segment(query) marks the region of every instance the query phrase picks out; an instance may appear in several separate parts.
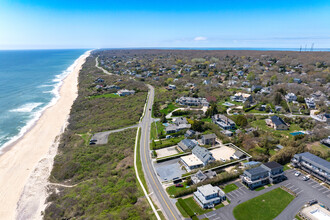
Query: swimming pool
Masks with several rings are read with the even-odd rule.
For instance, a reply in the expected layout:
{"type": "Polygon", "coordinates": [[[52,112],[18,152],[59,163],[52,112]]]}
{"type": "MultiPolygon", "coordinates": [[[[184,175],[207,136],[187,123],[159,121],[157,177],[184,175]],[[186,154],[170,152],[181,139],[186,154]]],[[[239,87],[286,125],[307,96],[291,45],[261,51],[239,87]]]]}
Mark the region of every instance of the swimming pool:
{"type": "Polygon", "coordinates": [[[226,102],[222,104],[225,106],[231,107],[235,105],[236,104],[228,103],[230,102],[226,102]]]}
{"type": "Polygon", "coordinates": [[[299,131],[298,132],[294,132],[290,133],[292,136],[303,135],[306,133],[299,131]]]}

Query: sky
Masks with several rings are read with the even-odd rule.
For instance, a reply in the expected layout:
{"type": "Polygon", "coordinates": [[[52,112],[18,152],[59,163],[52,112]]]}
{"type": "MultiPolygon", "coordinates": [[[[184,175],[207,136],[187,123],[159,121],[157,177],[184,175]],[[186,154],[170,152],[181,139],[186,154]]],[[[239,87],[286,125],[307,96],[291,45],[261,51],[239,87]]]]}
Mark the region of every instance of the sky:
{"type": "Polygon", "coordinates": [[[225,1],[219,0],[198,1],[194,0],[152,0],[148,1],[76,0],[0,0],[0,49],[49,49],[72,48],[134,48],[165,47],[217,47],[272,48],[310,48],[314,43],[314,48],[330,48],[330,0],[319,1],[291,0],[266,1],[262,0],[229,0],[225,1]]]}

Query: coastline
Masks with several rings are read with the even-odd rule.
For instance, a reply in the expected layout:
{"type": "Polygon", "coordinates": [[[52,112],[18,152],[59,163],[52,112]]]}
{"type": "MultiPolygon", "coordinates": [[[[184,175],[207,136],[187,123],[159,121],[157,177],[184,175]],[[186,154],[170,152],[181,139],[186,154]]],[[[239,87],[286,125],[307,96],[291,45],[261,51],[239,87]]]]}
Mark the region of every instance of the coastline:
{"type": "Polygon", "coordinates": [[[0,204],[0,219],[30,219],[41,218],[40,214],[41,206],[46,199],[45,195],[49,174],[51,170],[54,157],[56,155],[57,147],[56,139],[65,129],[72,105],[77,96],[78,88],[78,78],[80,70],[86,59],[90,54],[90,50],[79,57],[72,71],[64,77],[63,81],[59,88],[59,97],[56,102],[45,109],[37,120],[25,133],[22,137],[18,138],[16,141],[5,148],[0,156],[0,204]],[[33,186],[34,190],[25,190],[28,185],[33,186]],[[27,214],[19,217],[16,212],[28,211],[28,213],[23,212],[18,214],[27,214]],[[43,175],[38,176],[41,172],[43,175]],[[39,201],[32,201],[36,199],[39,201]],[[21,208],[23,204],[23,211],[21,208]]]}

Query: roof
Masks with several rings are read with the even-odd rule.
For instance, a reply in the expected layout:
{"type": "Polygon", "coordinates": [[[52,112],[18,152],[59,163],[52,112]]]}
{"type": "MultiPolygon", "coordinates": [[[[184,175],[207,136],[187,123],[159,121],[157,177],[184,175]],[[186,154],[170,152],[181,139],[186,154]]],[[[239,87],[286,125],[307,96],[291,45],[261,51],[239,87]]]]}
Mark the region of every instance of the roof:
{"type": "Polygon", "coordinates": [[[295,156],[301,157],[309,162],[313,164],[317,164],[318,167],[330,173],[330,162],[327,161],[315,155],[308,152],[303,152],[305,153],[296,154],[295,156]]]}
{"type": "Polygon", "coordinates": [[[174,119],[173,118],[173,122],[178,125],[179,124],[188,124],[188,122],[186,118],[184,117],[179,117],[174,119]]]}
{"type": "Polygon", "coordinates": [[[268,171],[263,168],[264,167],[259,166],[254,168],[253,168],[243,171],[246,172],[252,175],[256,175],[267,172],[268,171]]]}
{"type": "Polygon", "coordinates": [[[272,161],[273,162],[264,163],[263,165],[271,169],[278,168],[283,168],[283,166],[276,162],[272,161]]]}
{"type": "Polygon", "coordinates": [[[275,146],[279,149],[283,149],[283,146],[278,144],[278,145],[275,146]]]}
{"type": "Polygon", "coordinates": [[[208,178],[207,177],[200,169],[196,174],[192,175],[194,176],[200,180],[202,180],[202,181],[208,178]]]}
{"type": "Polygon", "coordinates": [[[171,124],[165,128],[165,131],[170,131],[175,130],[175,132],[178,128],[178,126],[177,125],[173,125],[171,124]]]}
{"type": "Polygon", "coordinates": [[[185,139],[183,140],[178,143],[179,147],[183,150],[192,149],[197,145],[195,142],[190,139],[185,139]]]}
{"type": "Polygon", "coordinates": [[[202,136],[203,139],[211,139],[216,138],[216,136],[213,132],[212,134],[207,134],[202,136]]]}
{"type": "Polygon", "coordinates": [[[182,156],[181,159],[182,160],[190,167],[191,166],[203,165],[203,163],[199,158],[194,155],[190,155],[186,156],[182,156]]]}
{"type": "Polygon", "coordinates": [[[256,161],[251,161],[244,163],[244,166],[247,166],[245,167],[250,166],[255,166],[260,164],[260,162],[256,161]]]}
{"type": "Polygon", "coordinates": [[[276,126],[281,125],[286,125],[286,124],[283,120],[283,119],[277,116],[273,116],[272,115],[271,120],[276,126]]]}
{"type": "Polygon", "coordinates": [[[237,151],[233,154],[236,156],[240,158],[240,157],[244,156],[244,153],[238,150],[235,150],[237,151]]]}
{"type": "Polygon", "coordinates": [[[194,155],[198,158],[205,164],[211,159],[211,160],[213,159],[214,161],[214,158],[211,152],[207,149],[203,147],[201,147],[197,145],[197,146],[194,147],[192,151],[193,155],[194,155]]]}
{"type": "Polygon", "coordinates": [[[215,187],[210,184],[209,184],[202,186],[198,187],[198,189],[203,195],[205,197],[209,195],[212,195],[216,193],[217,193],[217,195],[220,190],[220,188],[219,187],[215,187]]]}

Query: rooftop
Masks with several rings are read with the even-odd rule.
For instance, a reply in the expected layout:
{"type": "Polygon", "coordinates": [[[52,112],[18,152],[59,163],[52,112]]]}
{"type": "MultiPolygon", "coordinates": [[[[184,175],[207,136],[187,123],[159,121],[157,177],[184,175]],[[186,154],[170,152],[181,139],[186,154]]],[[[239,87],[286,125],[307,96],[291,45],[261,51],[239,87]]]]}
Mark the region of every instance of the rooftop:
{"type": "Polygon", "coordinates": [[[283,167],[283,166],[276,162],[272,161],[273,162],[264,163],[263,165],[271,169],[276,168],[278,168],[283,167]]]}
{"type": "Polygon", "coordinates": [[[252,175],[256,175],[262,173],[267,172],[263,167],[259,166],[254,168],[252,168],[244,171],[250,173],[252,175]]]}
{"type": "Polygon", "coordinates": [[[327,161],[315,155],[308,152],[303,152],[305,153],[296,154],[295,156],[301,157],[306,160],[308,160],[310,163],[317,164],[321,169],[325,170],[330,173],[330,162],[327,161]]]}
{"type": "Polygon", "coordinates": [[[192,154],[192,155],[185,156],[181,157],[181,161],[182,159],[190,168],[190,166],[194,166],[203,165],[203,163],[199,158],[192,154]]]}

